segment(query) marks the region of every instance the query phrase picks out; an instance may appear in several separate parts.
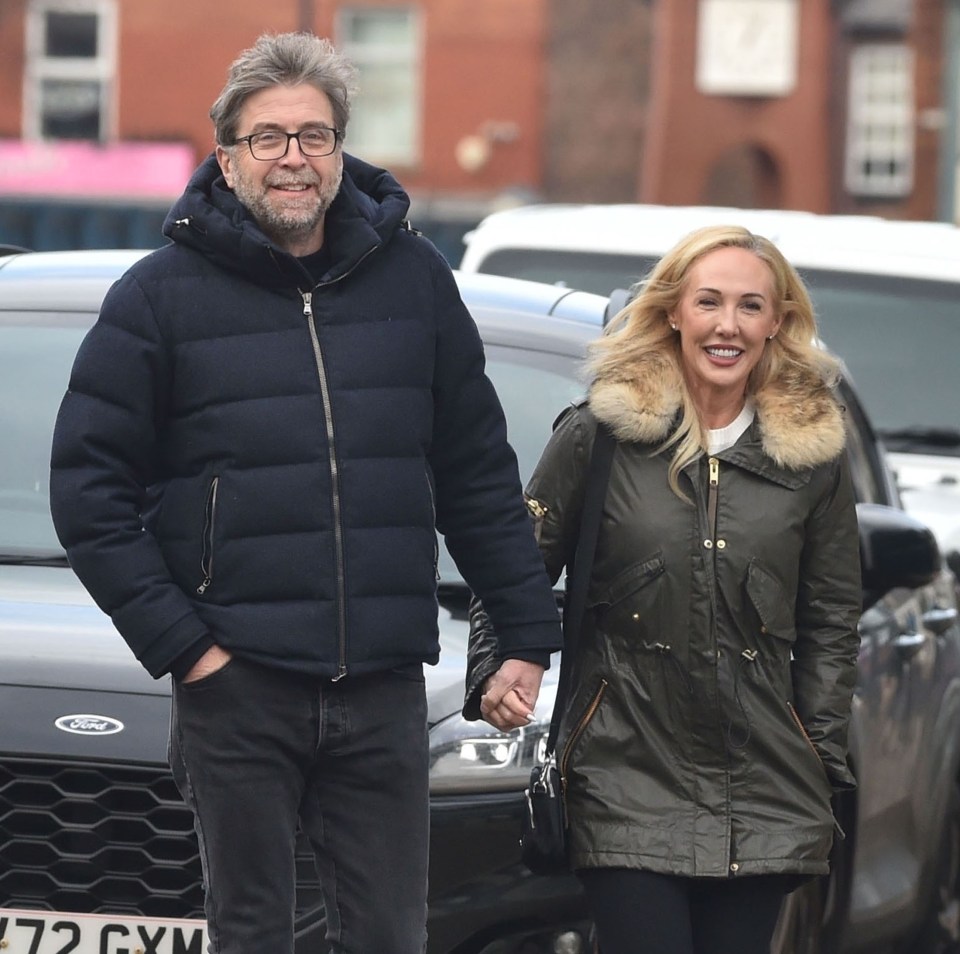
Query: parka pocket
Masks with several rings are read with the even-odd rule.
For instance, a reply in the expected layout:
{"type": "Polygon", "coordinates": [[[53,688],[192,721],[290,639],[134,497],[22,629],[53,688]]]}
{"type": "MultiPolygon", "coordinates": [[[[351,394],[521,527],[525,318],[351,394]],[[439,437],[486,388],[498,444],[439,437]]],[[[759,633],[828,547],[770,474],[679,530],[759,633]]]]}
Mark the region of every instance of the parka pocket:
{"type": "Polygon", "coordinates": [[[201,541],[201,571],[203,578],[196,591],[199,595],[203,595],[212,583],[214,571],[214,537],[216,524],[219,477],[213,477],[208,488],[204,511],[204,520],[201,541]]]}
{"type": "Polygon", "coordinates": [[[659,626],[659,606],[660,588],[654,584],[665,573],[665,565],[662,554],[658,553],[645,561],[631,565],[614,577],[605,587],[601,588],[588,607],[594,612],[599,628],[609,635],[624,635],[637,632],[647,619],[659,626]]]}
{"type": "Polygon", "coordinates": [[[747,595],[760,620],[759,635],[770,635],[792,643],[796,640],[795,613],[793,604],[788,601],[783,587],[777,578],[755,561],[751,561],[748,567],[745,584],[747,595]]]}
{"type": "Polygon", "coordinates": [[[564,745],[559,762],[559,767],[561,778],[565,782],[570,757],[599,708],[602,702],[608,686],[607,680],[601,678],[600,683],[590,700],[585,710],[571,730],[564,745]]]}

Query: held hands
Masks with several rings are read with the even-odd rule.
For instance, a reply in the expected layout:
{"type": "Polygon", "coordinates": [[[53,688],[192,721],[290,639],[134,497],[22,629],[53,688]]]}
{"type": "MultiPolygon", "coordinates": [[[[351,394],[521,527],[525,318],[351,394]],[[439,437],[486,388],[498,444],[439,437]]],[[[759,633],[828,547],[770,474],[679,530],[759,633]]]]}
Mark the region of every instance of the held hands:
{"type": "Polygon", "coordinates": [[[535,663],[517,659],[506,659],[498,671],[486,680],[484,693],[480,702],[480,711],[485,721],[503,731],[522,726],[530,722],[539,692],[544,671],[543,667],[535,663]]]}

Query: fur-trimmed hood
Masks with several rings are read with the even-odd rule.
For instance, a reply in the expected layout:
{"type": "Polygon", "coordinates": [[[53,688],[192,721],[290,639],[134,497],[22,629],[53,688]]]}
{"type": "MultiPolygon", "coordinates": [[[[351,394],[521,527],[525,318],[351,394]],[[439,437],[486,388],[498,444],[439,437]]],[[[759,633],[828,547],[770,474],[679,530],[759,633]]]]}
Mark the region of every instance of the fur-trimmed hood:
{"type": "MultiPolygon", "coordinates": [[[[831,389],[815,369],[789,368],[776,383],[767,386],[752,395],[763,452],[778,466],[795,471],[814,467],[832,460],[842,452],[845,441],[843,413],[831,389]]],[[[618,440],[656,444],[667,438],[681,408],[683,383],[681,374],[672,357],[664,353],[650,352],[639,361],[621,369],[619,375],[595,379],[589,391],[589,406],[595,417],[610,428],[618,440]]]]}

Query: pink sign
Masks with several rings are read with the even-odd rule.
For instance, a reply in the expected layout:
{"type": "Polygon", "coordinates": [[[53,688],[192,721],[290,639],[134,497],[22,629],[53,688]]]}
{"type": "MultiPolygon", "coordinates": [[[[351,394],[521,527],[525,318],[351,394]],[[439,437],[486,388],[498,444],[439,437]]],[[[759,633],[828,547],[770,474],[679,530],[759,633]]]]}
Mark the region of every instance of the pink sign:
{"type": "Polygon", "coordinates": [[[57,196],[77,198],[158,199],[169,200],[180,196],[197,163],[192,146],[185,143],[120,143],[105,145],[83,142],[28,142],[16,140],[0,140],[0,196],[57,196]]]}

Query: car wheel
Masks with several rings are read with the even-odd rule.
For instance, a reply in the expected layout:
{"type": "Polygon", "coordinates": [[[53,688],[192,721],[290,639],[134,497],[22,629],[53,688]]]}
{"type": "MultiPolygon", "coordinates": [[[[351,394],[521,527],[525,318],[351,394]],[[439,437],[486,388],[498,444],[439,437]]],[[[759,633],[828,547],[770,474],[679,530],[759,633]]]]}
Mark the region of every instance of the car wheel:
{"type": "Polygon", "coordinates": [[[952,789],[950,805],[941,842],[941,853],[932,900],[920,936],[911,949],[911,954],[960,954],[960,788],[955,784],[952,789]]]}

